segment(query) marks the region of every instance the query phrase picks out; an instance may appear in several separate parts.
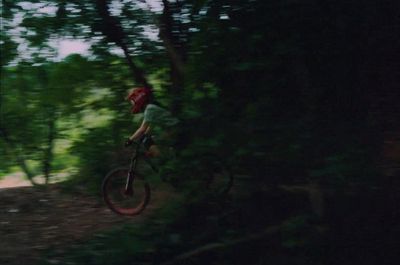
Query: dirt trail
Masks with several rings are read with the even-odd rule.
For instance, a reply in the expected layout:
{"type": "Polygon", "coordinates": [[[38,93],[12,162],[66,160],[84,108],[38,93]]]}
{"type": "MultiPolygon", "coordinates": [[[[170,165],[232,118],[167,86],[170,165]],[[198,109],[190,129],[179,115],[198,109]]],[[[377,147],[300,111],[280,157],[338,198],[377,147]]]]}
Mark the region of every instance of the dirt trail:
{"type": "Polygon", "coordinates": [[[0,265],[35,264],[39,258],[42,251],[51,248],[61,251],[65,245],[88,238],[94,234],[104,231],[118,224],[127,223],[141,223],[149,213],[157,207],[160,195],[153,197],[151,203],[142,215],[134,217],[122,217],[111,212],[104,204],[99,196],[90,196],[80,192],[69,194],[62,193],[58,185],[51,185],[47,189],[28,187],[0,188],[0,265]]]}
{"type": "Polygon", "coordinates": [[[6,188],[21,187],[25,187],[32,186],[31,182],[28,180],[24,179],[24,174],[19,172],[20,173],[15,173],[7,176],[1,179],[0,180],[0,189],[6,188]]]}

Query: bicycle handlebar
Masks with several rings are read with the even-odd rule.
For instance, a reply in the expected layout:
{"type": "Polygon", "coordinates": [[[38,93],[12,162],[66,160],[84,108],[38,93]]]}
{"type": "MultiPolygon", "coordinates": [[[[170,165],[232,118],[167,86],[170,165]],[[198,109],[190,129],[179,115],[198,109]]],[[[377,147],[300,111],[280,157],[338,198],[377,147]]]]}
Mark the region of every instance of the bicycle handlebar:
{"type": "Polygon", "coordinates": [[[126,139],[124,143],[125,148],[126,147],[130,146],[133,142],[132,140],[128,139],[126,139]]]}
{"type": "Polygon", "coordinates": [[[128,138],[125,142],[124,146],[127,147],[132,146],[130,145],[134,145],[136,147],[140,145],[140,141],[134,141],[129,139],[128,138]]]}

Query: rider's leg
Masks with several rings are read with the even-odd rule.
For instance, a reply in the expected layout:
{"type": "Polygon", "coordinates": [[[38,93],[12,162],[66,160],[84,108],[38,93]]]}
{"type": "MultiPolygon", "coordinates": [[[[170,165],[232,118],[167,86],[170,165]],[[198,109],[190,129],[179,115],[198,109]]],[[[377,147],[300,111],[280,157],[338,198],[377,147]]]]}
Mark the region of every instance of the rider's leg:
{"type": "Polygon", "coordinates": [[[146,155],[147,155],[151,157],[159,157],[161,154],[161,152],[157,145],[152,145],[148,148],[148,152],[147,150],[146,155]]]}

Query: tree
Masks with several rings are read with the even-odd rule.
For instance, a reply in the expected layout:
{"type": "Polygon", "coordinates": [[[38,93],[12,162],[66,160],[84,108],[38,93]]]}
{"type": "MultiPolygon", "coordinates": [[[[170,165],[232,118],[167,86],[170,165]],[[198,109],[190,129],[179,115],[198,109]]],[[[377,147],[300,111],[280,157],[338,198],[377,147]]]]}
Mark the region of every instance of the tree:
{"type": "Polygon", "coordinates": [[[53,155],[54,142],[57,138],[60,129],[57,125],[59,118],[68,116],[75,107],[83,92],[80,88],[90,77],[90,65],[87,60],[79,56],[72,56],[64,63],[53,63],[37,66],[27,63],[21,63],[16,67],[10,67],[5,70],[6,74],[2,85],[3,105],[2,112],[3,116],[1,130],[5,146],[11,160],[15,158],[17,163],[22,169],[33,184],[37,184],[34,180],[37,170],[32,170],[26,160],[35,160],[41,163],[41,171],[47,184],[49,180],[53,155]],[[69,91],[66,98],[65,91],[69,91]]]}

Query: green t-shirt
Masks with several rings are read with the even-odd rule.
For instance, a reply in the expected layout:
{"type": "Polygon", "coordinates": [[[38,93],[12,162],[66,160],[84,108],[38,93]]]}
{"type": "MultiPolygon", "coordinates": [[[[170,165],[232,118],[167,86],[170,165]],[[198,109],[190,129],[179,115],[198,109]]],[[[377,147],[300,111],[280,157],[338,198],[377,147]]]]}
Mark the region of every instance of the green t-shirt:
{"type": "Polygon", "coordinates": [[[145,109],[144,114],[144,122],[148,123],[152,128],[157,130],[159,129],[163,130],[167,130],[173,127],[178,124],[179,120],[173,116],[170,112],[165,109],[154,104],[148,104],[145,109]]]}

